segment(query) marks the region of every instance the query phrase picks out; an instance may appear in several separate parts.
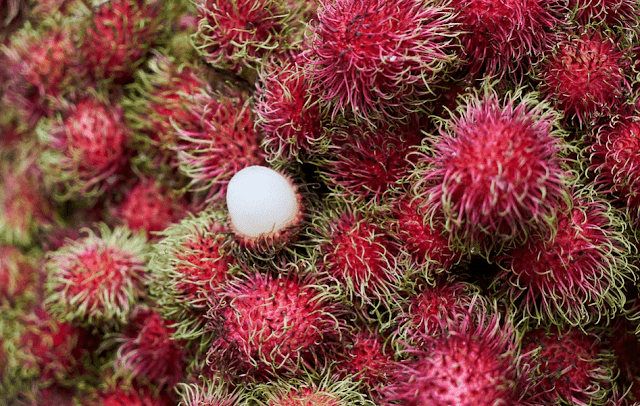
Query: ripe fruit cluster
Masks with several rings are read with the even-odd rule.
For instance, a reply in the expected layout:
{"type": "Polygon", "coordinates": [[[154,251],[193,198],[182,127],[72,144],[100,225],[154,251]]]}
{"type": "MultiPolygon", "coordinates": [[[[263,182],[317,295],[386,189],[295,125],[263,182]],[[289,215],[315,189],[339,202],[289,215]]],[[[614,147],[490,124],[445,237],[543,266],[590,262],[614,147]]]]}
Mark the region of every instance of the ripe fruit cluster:
{"type": "Polygon", "coordinates": [[[631,0],[0,0],[0,404],[15,406],[350,406],[539,405],[564,404],[627,406],[640,404],[640,229],[640,4],[631,0]]]}

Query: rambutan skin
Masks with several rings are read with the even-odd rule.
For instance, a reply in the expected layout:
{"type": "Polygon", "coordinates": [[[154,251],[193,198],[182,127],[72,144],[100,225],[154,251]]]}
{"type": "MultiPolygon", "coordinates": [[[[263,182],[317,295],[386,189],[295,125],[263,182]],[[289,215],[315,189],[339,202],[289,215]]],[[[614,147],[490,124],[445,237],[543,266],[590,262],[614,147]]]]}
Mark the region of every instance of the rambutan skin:
{"type": "Polygon", "coordinates": [[[484,91],[468,95],[460,105],[457,117],[452,118],[439,136],[431,139],[432,148],[424,147],[421,162],[413,174],[417,180],[414,187],[417,196],[424,196],[424,218],[441,220],[454,246],[467,250],[478,249],[480,254],[488,256],[494,251],[501,251],[503,247],[522,243],[534,232],[552,235],[555,214],[561,202],[569,198],[565,180],[568,176],[563,155],[569,150],[569,145],[562,139],[563,133],[558,124],[558,116],[545,104],[537,101],[534,93],[523,94],[523,88],[500,97],[495,91],[485,87],[484,91]]]}
{"type": "Polygon", "coordinates": [[[315,288],[308,277],[298,276],[288,271],[277,275],[265,274],[251,272],[228,283],[220,294],[219,304],[213,303],[208,315],[210,321],[206,328],[216,336],[207,355],[207,363],[219,371],[241,380],[262,380],[277,376],[294,376],[304,371],[321,370],[326,367],[326,357],[338,344],[343,324],[339,319],[340,307],[323,298],[320,291],[315,288]]]}
{"type": "Polygon", "coordinates": [[[317,94],[327,106],[333,118],[339,113],[352,113],[358,117],[366,118],[382,114],[404,115],[420,97],[429,93],[427,84],[435,82],[437,74],[445,70],[454,59],[451,43],[452,34],[448,27],[452,24],[451,14],[445,8],[415,0],[385,1],[342,0],[321,2],[317,18],[312,24],[309,50],[303,53],[309,72],[312,93],[317,94]],[[400,110],[391,114],[392,109],[400,110]]]}
{"type": "Polygon", "coordinates": [[[123,324],[127,321],[132,307],[144,294],[143,282],[148,251],[145,237],[140,234],[134,234],[125,228],[116,228],[112,230],[102,223],[98,234],[86,229],[87,235],[79,240],[69,241],[59,249],[48,253],[45,266],[47,273],[45,305],[53,315],[63,320],[70,321],[83,325],[98,327],[123,324]]]}
{"type": "Polygon", "coordinates": [[[556,325],[567,324],[578,328],[596,320],[606,324],[625,304],[625,282],[637,279],[637,267],[628,259],[628,255],[635,255],[636,250],[624,234],[625,224],[611,206],[587,186],[574,194],[572,203],[558,213],[556,234],[552,239],[542,236],[535,236],[527,243],[503,254],[496,260],[502,269],[498,274],[494,284],[500,296],[505,296],[525,314],[538,324],[548,321],[556,325]]]}

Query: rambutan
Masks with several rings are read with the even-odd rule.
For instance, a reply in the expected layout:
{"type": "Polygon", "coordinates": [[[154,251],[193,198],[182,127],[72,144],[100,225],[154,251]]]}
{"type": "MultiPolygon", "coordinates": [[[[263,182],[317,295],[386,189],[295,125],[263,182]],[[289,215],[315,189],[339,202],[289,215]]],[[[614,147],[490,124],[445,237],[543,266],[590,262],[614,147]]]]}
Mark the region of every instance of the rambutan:
{"type": "Polygon", "coordinates": [[[127,322],[132,307],[144,294],[143,281],[148,250],[145,237],[123,228],[110,229],[102,223],[98,234],[86,229],[86,236],[80,240],[70,241],[56,251],[48,253],[45,266],[48,273],[46,284],[47,297],[45,303],[51,313],[60,319],[90,326],[101,327],[123,324],[127,322]]]}
{"type": "Polygon", "coordinates": [[[305,8],[303,2],[299,4],[282,0],[243,0],[232,2],[225,0],[198,0],[196,4],[200,20],[194,42],[196,48],[205,60],[215,67],[242,74],[243,68],[256,69],[270,53],[282,53],[297,46],[291,34],[292,27],[296,26],[296,21],[305,8]]]}
{"type": "Polygon", "coordinates": [[[560,23],[553,10],[555,0],[502,0],[498,1],[482,0],[453,0],[447,4],[456,12],[453,22],[460,25],[455,28],[461,32],[458,36],[462,46],[462,57],[464,65],[472,77],[483,75],[501,76],[508,72],[524,74],[545,49],[544,45],[550,32],[560,23]]]}
{"type": "Polygon", "coordinates": [[[378,210],[339,204],[329,205],[311,217],[309,236],[312,243],[311,256],[318,273],[317,277],[328,295],[336,300],[352,304],[357,314],[366,319],[375,318],[383,314],[396,295],[403,277],[404,271],[396,259],[395,247],[389,234],[383,225],[385,221],[383,213],[378,210]]]}
{"type": "Polygon", "coordinates": [[[132,385],[126,385],[119,383],[109,383],[106,388],[92,388],[77,398],[77,406],[171,406],[176,404],[173,398],[161,392],[159,393],[152,389],[135,383],[132,385]]]}
{"type": "Polygon", "coordinates": [[[601,405],[607,404],[615,377],[615,357],[611,351],[600,344],[598,337],[576,329],[560,329],[553,327],[532,330],[524,334],[522,345],[522,363],[529,366],[529,380],[533,382],[521,404],[526,405],[554,404],[601,405]]]}
{"type": "Polygon", "coordinates": [[[625,28],[636,29],[638,28],[632,28],[640,19],[640,11],[635,0],[569,0],[566,7],[572,19],[582,25],[606,24],[606,26],[613,28],[621,27],[625,28]]]}
{"type": "Polygon", "coordinates": [[[270,168],[259,166],[251,166],[238,171],[229,183],[226,196],[227,207],[229,214],[228,224],[240,245],[258,253],[276,252],[292,240],[300,229],[304,218],[304,204],[301,195],[290,178],[270,168]]]}
{"type": "Polygon", "coordinates": [[[379,202],[383,199],[383,195],[401,179],[409,174],[411,166],[418,156],[410,153],[421,143],[421,124],[417,117],[412,117],[406,124],[390,124],[386,121],[371,123],[348,124],[329,128],[331,142],[326,153],[318,162],[321,170],[320,175],[327,185],[347,201],[358,201],[371,200],[379,202]]]}
{"type": "Polygon", "coordinates": [[[591,146],[588,151],[591,162],[588,170],[595,174],[594,182],[598,189],[612,198],[614,202],[622,202],[625,208],[636,227],[640,226],[640,152],[640,117],[633,115],[625,115],[615,119],[610,123],[599,126],[594,130],[594,135],[591,146]]]}
{"type": "Polygon", "coordinates": [[[391,376],[390,384],[384,390],[388,395],[383,405],[401,404],[405,406],[432,405],[482,405],[515,404],[527,387],[527,382],[521,378],[519,345],[520,334],[514,324],[513,313],[503,314],[498,311],[496,304],[490,305],[483,302],[474,302],[483,308],[475,309],[470,305],[467,314],[463,313],[453,322],[444,322],[442,332],[436,338],[425,336],[423,341],[428,343],[424,349],[409,349],[405,351],[406,360],[399,361],[391,376]]]}
{"type": "Polygon", "coordinates": [[[218,289],[238,271],[237,262],[233,254],[232,238],[226,224],[225,213],[207,210],[199,213],[197,217],[190,215],[179,223],[172,224],[161,233],[162,239],[154,244],[152,257],[148,264],[149,276],[148,286],[152,297],[159,305],[159,310],[163,316],[174,321],[173,326],[176,330],[174,334],[175,339],[193,340],[204,333],[205,317],[209,298],[217,296],[218,289]]]}
{"type": "Polygon", "coordinates": [[[187,363],[187,354],[184,348],[184,343],[173,339],[172,336],[175,330],[169,321],[164,320],[157,311],[139,306],[132,312],[129,322],[120,333],[114,335],[113,340],[119,344],[115,361],[116,374],[121,373],[137,379],[145,379],[161,387],[173,388],[177,383],[182,381],[187,363]]]}
{"type": "Polygon", "coordinates": [[[418,0],[371,1],[355,0],[321,1],[317,19],[312,22],[309,50],[303,54],[308,66],[312,93],[317,94],[328,108],[333,118],[340,113],[352,113],[356,116],[368,119],[377,115],[401,116],[424,102],[420,99],[429,93],[428,85],[436,81],[439,74],[447,68],[454,58],[451,40],[456,34],[450,29],[453,19],[446,7],[436,6],[433,2],[426,4],[418,0]]]}
{"type": "Polygon", "coordinates": [[[162,33],[162,26],[159,18],[160,10],[160,3],[149,0],[113,0],[100,3],[87,17],[78,47],[82,56],[83,63],[95,79],[103,79],[112,80],[118,83],[126,83],[132,78],[135,70],[143,63],[149,51],[158,41],[162,33]]]}
{"type": "Polygon", "coordinates": [[[254,108],[257,128],[264,133],[262,144],[270,160],[281,159],[288,160],[295,159],[301,162],[308,152],[314,152],[322,148],[322,131],[319,107],[309,92],[309,83],[302,65],[294,61],[289,61],[279,64],[275,60],[264,65],[260,73],[256,94],[254,108]]]}
{"type": "Polygon", "coordinates": [[[185,198],[175,191],[163,186],[159,180],[151,178],[143,179],[125,192],[124,200],[113,209],[115,219],[133,231],[143,231],[150,237],[163,230],[171,224],[178,221],[188,213],[188,203],[185,198]]]}
{"type": "Polygon", "coordinates": [[[581,127],[599,115],[606,115],[617,107],[624,98],[624,93],[631,90],[625,75],[625,70],[629,64],[625,59],[625,54],[619,50],[619,44],[612,36],[594,29],[585,29],[580,32],[569,34],[559,34],[547,56],[539,65],[538,72],[541,93],[552,100],[557,108],[563,112],[567,121],[576,120],[581,127]]]}
{"type": "Polygon", "coordinates": [[[103,193],[108,185],[129,160],[126,145],[130,138],[129,130],[124,121],[122,109],[112,103],[100,100],[97,96],[86,98],[71,106],[68,111],[58,117],[42,121],[37,129],[39,140],[44,150],[39,163],[42,169],[45,183],[50,187],[55,195],[61,199],[82,198],[86,199],[103,193]]]}
{"type": "Polygon", "coordinates": [[[237,172],[247,167],[264,164],[264,155],[260,147],[260,138],[254,128],[254,121],[249,101],[244,101],[237,97],[216,97],[202,94],[189,109],[190,121],[196,120],[201,123],[201,128],[178,128],[178,159],[181,171],[191,180],[190,188],[196,191],[206,191],[208,201],[220,201],[225,194],[228,183],[237,172]]]}
{"type": "Polygon", "coordinates": [[[629,262],[628,255],[637,252],[624,234],[625,226],[624,222],[609,204],[603,200],[588,186],[574,192],[573,203],[564,206],[557,216],[557,233],[553,238],[534,236],[529,242],[502,255],[497,260],[502,270],[496,276],[494,285],[500,295],[505,296],[525,314],[539,324],[547,320],[557,325],[566,323],[577,328],[594,321],[605,323],[621,310],[625,303],[625,282],[636,278],[637,268],[629,262]]]}
{"type": "Polygon", "coordinates": [[[210,321],[206,327],[215,337],[207,355],[207,361],[210,366],[221,373],[240,380],[261,380],[277,376],[295,376],[303,371],[315,371],[325,369],[327,361],[326,355],[333,352],[338,344],[344,326],[338,317],[340,313],[340,307],[326,299],[309,278],[292,272],[293,265],[276,276],[252,271],[229,282],[219,294],[219,300],[213,303],[208,315],[210,321]]]}
{"type": "Polygon", "coordinates": [[[553,234],[555,214],[562,200],[568,199],[563,154],[569,147],[562,138],[557,115],[544,103],[537,101],[535,93],[524,94],[523,88],[499,96],[495,90],[485,87],[483,91],[468,94],[458,108],[458,116],[451,119],[438,137],[432,137],[430,146],[424,146],[419,165],[414,171],[416,195],[424,197],[424,213],[429,222],[442,221],[454,247],[464,248],[468,251],[477,249],[480,254],[486,256],[507,246],[521,244],[534,232],[553,234]]]}
{"type": "Polygon", "coordinates": [[[187,384],[185,383],[179,384],[178,389],[180,396],[180,406],[236,406],[241,404],[244,394],[240,389],[231,390],[228,385],[219,379],[209,380],[205,379],[196,383],[187,384]]]}
{"type": "Polygon", "coordinates": [[[14,305],[18,302],[25,301],[32,301],[35,297],[40,275],[38,257],[34,255],[25,254],[15,247],[0,244],[0,302],[8,302],[14,305]]]}

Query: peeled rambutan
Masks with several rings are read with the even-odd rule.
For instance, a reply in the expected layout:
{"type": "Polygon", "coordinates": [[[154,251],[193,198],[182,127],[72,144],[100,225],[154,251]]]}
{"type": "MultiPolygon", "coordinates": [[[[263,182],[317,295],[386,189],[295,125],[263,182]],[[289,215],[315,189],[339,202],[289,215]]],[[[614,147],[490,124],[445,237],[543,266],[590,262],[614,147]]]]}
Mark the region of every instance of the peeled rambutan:
{"type": "Polygon", "coordinates": [[[514,324],[513,314],[503,314],[496,310],[498,306],[475,302],[484,308],[477,309],[469,308],[466,316],[464,313],[453,322],[444,322],[442,332],[435,338],[424,335],[421,341],[428,342],[424,349],[409,349],[404,352],[407,359],[399,361],[391,374],[390,384],[383,390],[387,395],[384,405],[401,404],[405,406],[430,405],[434,406],[447,405],[470,406],[508,404],[515,404],[527,387],[527,383],[521,376],[519,365],[520,354],[518,345],[520,334],[514,324]]]}
{"type": "Polygon", "coordinates": [[[392,301],[396,295],[405,270],[396,262],[395,247],[388,232],[384,227],[384,216],[374,209],[338,204],[324,208],[310,219],[313,231],[309,231],[312,243],[311,256],[318,273],[318,278],[329,296],[339,301],[353,304],[355,312],[365,319],[378,317],[392,301]]]}
{"type": "Polygon", "coordinates": [[[148,264],[149,276],[148,287],[152,297],[159,305],[159,310],[164,317],[175,322],[172,327],[176,329],[174,337],[190,341],[204,334],[205,317],[209,298],[216,296],[219,288],[238,271],[237,262],[233,254],[232,238],[226,224],[226,217],[224,213],[207,210],[199,213],[197,217],[191,215],[180,222],[171,225],[161,233],[162,239],[154,244],[152,257],[148,264]]]}
{"type": "Polygon", "coordinates": [[[120,333],[114,335],[113,340],[119,344],[115,361],[115,369],[116,373],[122,372],[134,378],[148,380],[158,386],[172,388],[179,382],[183,380],[187,362],[187,353],[184,348],[184,343],[172,338],[174,331],[170,321],[164,320],[157,311],[140,306],[132,312],[129,322],[120,333]]]}
{"type": "Polygon", "coordinates": [[[558,116],[544,103],[537,101],[535,93],[523,94],[525,90],[521,89],[499,96],[495,90],[485,87],[483,91],[468,94],[458,108],[458,115],[449,121],[438,137],[432,137],[431,146],[423,146],[424,152],[414,173],[416,181],[414,188],[417,196],[424,196],[424,214],[431,222],[442,221],[453,245],[486,256],[507,246],[521,244],[534,232],[553,234],[555,214],[562,200],[568,199],[563,153],[570,147],[561,137],[563,133],[558,124],[558,116]]]}
{"type": "Polygon", "coordinates": [[[141,231],[146,233],[148,237],[152,237],[158,232],[163,230],[171,224],[177,222],[188,213],[188,202],[180,194],[175,191],[163,186],[159,180],[151,178],[142,180],[126,191],[124,200],[113,209],[113,215],[116,220],[136,232],[141,231]]]}
{"type": "Polygon", "coordinates": [[[623,52],[619,50],[619,43],[612,37],[595,29],[585,29],[580,32],[569,34],[561,34],[555,39],[553,48],[547,52],[547,57],[539,64],[538,73],[541,93],[552,100],[557,108],[563,112],[567,121],[577,120],[578,125],[584,125],[597,116],[609,114],[624,98],[624,92],[630,90],[625,74],[628,63],[623,52]]]}
{"type": "Polygon", "coordinates": [[[194,42],[196,48],[206,61],[215,67],[242,74],[243,68],[256,69],[270,53],[281,53],[296,46],[296,42],[291,35],[291,30],[295,25],[300,12],[304,11],[304,4],[298,4],[281,0],[243,0],[232,2],[224,0],[198,0],[196,4],[200,20],[194,42]]]}
{"type": "Polygon", "coordinates": [[[44,150],[39,163],[43,172],[44,180],[56,196],[62,199],[81,198],[85,199],[103,193],[108,185],[128,161],[128,152],[126,146],[130,136],[130,132],[124,121],[122,109],[112,103],[101,100],[96,96],[85,98],[72,106],[61,116],[41,122],[37,129],[39,140],[44,150]]]}
{"type": "Polygon", "coordinates": [[[99,4],[87,17],[78,47],[82,56],[83,63],[95,79],[103,79],[112,80],[118,83],[126,83],[131,79],[135,71],[144,61],[151,48],[156,44],[161,36],[162,28],[160,17],[160,3],[149,0],[113,0],[99,4]]]}
{"type": "Polygon", "coordinates": [[[202,128],[178,128],[178,160],[181,170],[191,181],[191,190],[205,191],[209,201],[219,200],[224,197],[228,183],[237,172],[247,167],[264,164],[264,155],[260,147],[260,138],[255,130],[253,116],[249,101],[245,101],[235,97],[216,97],[208,95],[201,95],[193,106],[188,109],[193,118],[202,124],[202,128]]]}
{"type": "Polygon", "coordinates": [[[627,257],[636,250],[624,234],[625,226],[624,222],[609,204],[587,186],[575,192],[572,203],[564,206],[557,216],[557,234],[553,237],[535,236],[522,246],[509,251],[500,256],[497,261],[502,269],[496,276],[494,285],[500,295],[505,296],[525,314],[539,324],[547,320],[556,325],[568,324],[575,327],[580,327],[595,321],[605,323],[621,310],[625,303],[625,282],[635,278],[637,270],[627,257]]]}
{"type": "Polygon", "coordinates": [[[498,1],[482,0],[452,0],[448,4],[456,13],[453,22],[460,25],[455,28],[461,32],[458,37],[462,46],[462,57],[466,69],[475,77],[483,74],[501,76],[506,72],[519,73],[525,72],[544,50],[548,33],[560,23],[553,10],[555,0],[502,0],[498,1]]]}
{"type": "Polygon", "coordinates": [[[208,314],[210,321],[206,327],[215,337],[207,355],[207,361],[210,366],[221,373],[239,380],[262,380],[277,376],[295,376],[303,371],[317,371],[326,367],[327,355],[335,350],[344,326],[338,317],[340,308],[325,298],[309,277],[298,275],[289,268],[276,275],[252,271],[229,282],[219,294],[219,299],[213,303],[208,314]]]}
{"type": "Polygon", "coordinates": [[[255,99],[254,110],[256,117],[256,125],[264,135],[262,141],[263,147],[267,153],[269,160],[288,160],[295,159],[301,162],[308,153],[321,149],[322,139],[322,131],[319,107],[309,91],[309,81],[302,65],[294,61],[287,61],[283,63],[272,61],[264,65],[260,73],[255,99]]]}
{"type": "Polygon", "coordinates": [[[413,117],[405,124],[391,124],[386,121],[376,122],[369,125],[365,123],[350,123],[343,126],[336,126],[329,129],[331,142],[327,148],[327,153],[319,160],[320,176],[334,192],[347,200],[356,202],[366,200],[381,201],[385,193],[401,179],[409,174],[417,155],[409,153],[420,145],[422,137],[420,130],[421,125],[417,117],[413,117]]]}
{"type": "Polygon", "coordinates": [[[319,95],[333,117],[340,113],[352,113],[356,116],[368,119],[377,115],[401,116],[423,102],[421,98],[429,93],[428,85],[435,82],[439,73],[445,70],[454,58],[450,41],[455,34],[450,28],[452,21],[451,13],[434,3],[425,4],[417,0],[371,1],[355,0],[321,1],[317,19],[312,22],[309,50],[303,54],[308,66],[312,93],[319,95]]]}
{"type": "Polygon", "coordinates": [[[611,350],[601,345],[598,337],[576,329],[561,329],[551,327],[532,330],[524,334],[522,344],[522,362],[529,366],[529,379],[532,383],[521,405],[557,404],[602,405],[607,404],[615,376],[615,357],[611,350]]]}
{"type": "Polygon", "coordinates": [[[591,146],[589,149],[591,164],[588,170],[595,174],[595,184],[599,190],[611,197],[614,201],[622,203],[636,227],[640,225],[640,117],[633,115],[624,115],[609,123],[595,128],[591,146]]]}
{"type": "Polygon", "coordinates": [[[135,234],[124,228],[111,229],[101,223],[99,234],[86,230],[87,235],[79,240],[69,241],[61,248],[47,254],[47,261],[45,265],[47,272],[46,290],[47,296],[45,303],[51,313],[60,319],[90,326],[103,327],[127,323],[132,306],[144,295],[143,281],[148,250],[145,235],[135,234]]]}

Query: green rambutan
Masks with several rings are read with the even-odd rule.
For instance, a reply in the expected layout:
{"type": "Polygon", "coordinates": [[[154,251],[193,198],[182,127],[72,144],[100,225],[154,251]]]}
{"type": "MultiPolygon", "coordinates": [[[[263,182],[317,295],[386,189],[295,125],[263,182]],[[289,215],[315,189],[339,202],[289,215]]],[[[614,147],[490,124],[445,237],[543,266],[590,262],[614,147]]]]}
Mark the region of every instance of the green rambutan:
{"type": "Polygon", "coordinates": [[[575,329],[559,329],[555,326],[547,329],[543,328],[529,331],[523,336],[522,347],[522,362],[529,367],[529,379],[532,384],[521,404],[526,405],[537,405],[564,404],[598,406],[608,404],[609,398],[615,379],[615,357],[611,350],[602,346],[597,336],[575,329]]]}
{"type": "Polygon", "coordinates": [[[514,323],[513,313],[502,314],[495,301],[493,304],[477,301],[452,321],[443,321],[441,333],[434,338],[423,333],[420,341],[425,342],[425,347],[421,349],[410,348],[404,352],[406,359],[399,361],[391,374],[390,384],[383,390],[388,394],[383,405],[401,404],[405,406],[440,405],[476,406],[483,405],[517,404],[518,399],[526,390],[528,383],[522,376],[522,372],[519,366],[520,356],[519,347],[520,333],[514,323]]]}
{"type": "Polygon", "coordinates": [[[151,295],[159,305],[158,309],[165,318],[173,320],[174,338],[191,341],[203,335],[209,298],[217,296],[221,286],[239,270],[233,251],[233,240],[227,227],[225,213],[208,210],[199,213],[196,217],[191,214],[180,222],[173,224],[160,233],[163,238],[154,244],[151,258],[148,265],[149,274],[148,287],[151,295]]]}
{"type": "Polygon", "coordinates": [[[220,293],[208,312],[209,322],[206,329],[215,336],[207,355],[207,362],[213,369],[238,380],[258,381],[278,376],[295,376],[303,371],[320,371],[327,367],[328,356],[336,351],[345,323],[339,319],[342,307],[329,301],[315,285],[312,279],[294,271],[292,266],[276,275],[260,273],[254,270],[227,283],[220,293]]]}
{"type": "Polygon", "coordinates": [[[589,187],[584,187],[574,192],[571,204],[563,206],[557,217],[557,231],[554,237],[535,236],[522,246],[505,253],[496,260],[502,269],[496,277],[494,285],[501,296],[505,296],[525,314],[539,324],[547,320],[556,325],[568,324],[580,328],[590,322],[607,323],[625,304],[625,284],[627,280],[636,280],[637,269],[628,259],[637,251],[624,234],[625,226],[624,222],[609,204],[603,200],[589,187]]]}
{"type": "Polygon", "coordinates": [[[183,383],[178,385],[178,392],[180,396],[180,402],[177,406],[239,406],[243,401],[245,395],[243,391],[238,389],[231,390],[226,383],[219,379],[207,380],[209,379],[203,379],[198,382],[189,384],[183,383]]]}
{"type": "Polygon", "coordinates": [[[148,252],[145,235],[135,234],[124,228],[109,229],[105,224],[99,224],[99,234],[85,228],[86,236],[76,241],[70,240],[58,250],[48,253],[45,268],[47,272],[46,290],[47,296],[44,302],[50,312],[59,319],[99,328],[127,323],[132,306],[144,295],[143,283],[148,252]]]}
{"type": "Polygon", "coordinates": [[[356,0],[320,1],[317,19],[312,22],[308,48],[303,54],[309,73],[312,93],[318,95],[333,117],[340,113],[352,113],[357,117],[368,119],[377,115],[403,116],[406,112],[416,108],[423,103],[422,98],[430,93],[429,87],[454,59],[452,41],[455,33],[450,29],[453,19],[449,10],[432,2],[423,2],[419,0],[370,1],[356,0]]]}
{"type": "Polygon", "coordinates": [[[581,126],[587,124],[597,116],[606,115],[616,109],[624,98],[624,93],[632,90],[624,74],[629,65],[624,53],[620,50],[618,41],[608,33],[591,28],[569,34],[558,34],[551,49],[537,68],[542,95],[551,99],[557,108],[564,113],[566,121],[576,121],[581,126]]]}
{"type": "Polygon", "coordinates": [[[98,96],[89,96],[70,106],[67,111],[53,118],[41,121],[36,131],[43,150],[39,162],[46,185],[51,188],[55,196],[63,200],[95,197],[104,192],[128,163],[129,155],[127,148],[131,132],[125,123],[123,110],[116,104],[103,100],[98,96]]]}
{"type": "Polygon", "coordinates": [[[425,217],[431,221],[442,221],[453,246],[471,251],[477,249],[481,255],[488,257],[494,251],[523,243],[532,233],[553,234],[555,214],[563,200],[569,199],[565,179],[568,175],[564,165],[565,161],[562,155],[569,147],[562,138],[563,134],[559,127],[558,115],[544,103],[537,100],[535,92],[526,94],[524,87],[501,95],[486,86],[483,91],[465,95],[458,108],[458,115],[452,118],[440,132],[440,136],[431,138],[430,146],[424,146],[418,167],[414,171],[416,196],[423,196],[425,217]]]}

